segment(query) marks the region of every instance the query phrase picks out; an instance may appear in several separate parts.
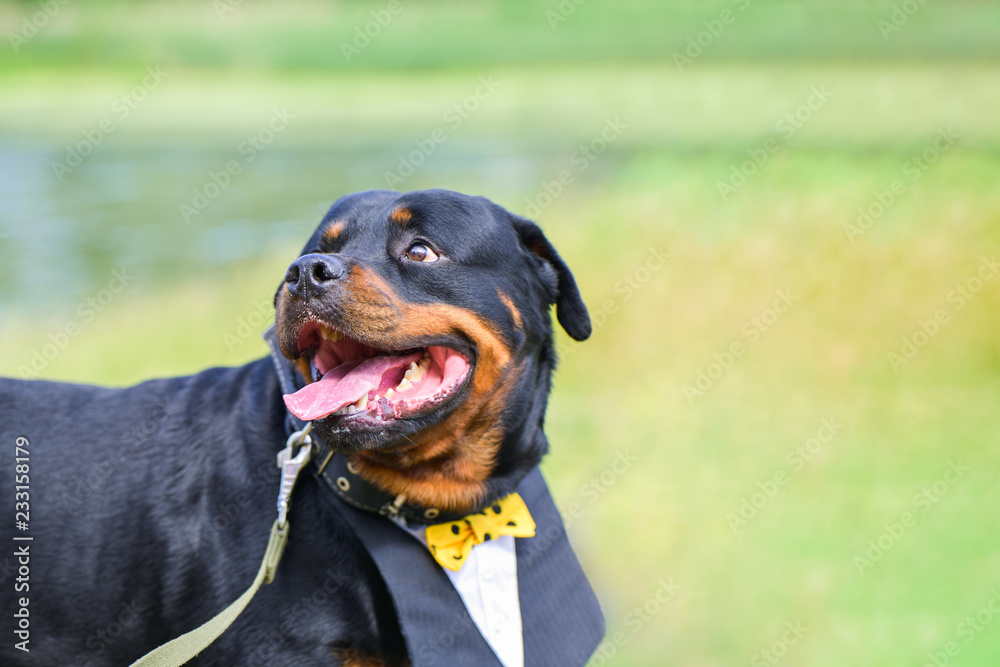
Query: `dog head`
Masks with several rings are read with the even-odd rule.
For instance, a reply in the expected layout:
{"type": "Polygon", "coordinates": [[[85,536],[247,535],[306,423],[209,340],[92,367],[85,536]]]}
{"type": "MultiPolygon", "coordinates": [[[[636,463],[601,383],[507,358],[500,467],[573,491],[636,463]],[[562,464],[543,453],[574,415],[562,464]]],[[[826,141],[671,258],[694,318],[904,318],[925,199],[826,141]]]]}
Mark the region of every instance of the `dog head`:
{"type": "Polygon", "coordinates": [[[291,412],[314,424],[313,432],[324,445],[346,456],[357,473],[392,494],[404,494],[413,503],[462,510],[513,491],[520,478],[538,462],[548,447],[541,426],[554,363],[549,307],[555,303],[558,320],[571,337],[581,341],[591,334],[590,319],[571,273],[536,224],[512,214],[486,199],[442,190],[409,192],[369,191],[337,200],[288,271],[275,296],[276,328],[281,353],[294,362],[306,385],[284,399],[291,412]]]}

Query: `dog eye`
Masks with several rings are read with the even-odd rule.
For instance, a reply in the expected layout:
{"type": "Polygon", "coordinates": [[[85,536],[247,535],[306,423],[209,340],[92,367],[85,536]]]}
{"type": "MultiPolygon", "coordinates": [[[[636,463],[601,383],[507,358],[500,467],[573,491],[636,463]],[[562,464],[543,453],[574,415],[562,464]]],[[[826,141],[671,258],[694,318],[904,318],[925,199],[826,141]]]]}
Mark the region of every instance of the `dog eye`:
{"type": "Polygon", "coordinates": [[[419,242],[417,243],[413,243],[407,250],[405,254],[406,258],[412,261],[423,262],[435,262],[439,257],[431,248],[424,244],[419,242]]]}

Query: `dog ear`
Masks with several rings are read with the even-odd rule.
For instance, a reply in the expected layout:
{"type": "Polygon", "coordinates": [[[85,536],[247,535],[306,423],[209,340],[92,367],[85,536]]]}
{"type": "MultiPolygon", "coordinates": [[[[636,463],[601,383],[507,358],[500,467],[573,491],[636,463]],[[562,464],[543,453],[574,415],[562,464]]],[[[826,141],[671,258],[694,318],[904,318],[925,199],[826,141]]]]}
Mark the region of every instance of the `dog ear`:
{"type": "Polygon", "coordinates": [[[529,220],[510,214],[510,218],[524,245],[529,251],[547,263],[554,270],[557,281],[555,299],[557,319],[566,332],[574,339],[580,341],[587,339],[591,335],[592,329],[588,311],[583,301],[574,278],[569,268],[562,259],[537,225],[529,220]]]}

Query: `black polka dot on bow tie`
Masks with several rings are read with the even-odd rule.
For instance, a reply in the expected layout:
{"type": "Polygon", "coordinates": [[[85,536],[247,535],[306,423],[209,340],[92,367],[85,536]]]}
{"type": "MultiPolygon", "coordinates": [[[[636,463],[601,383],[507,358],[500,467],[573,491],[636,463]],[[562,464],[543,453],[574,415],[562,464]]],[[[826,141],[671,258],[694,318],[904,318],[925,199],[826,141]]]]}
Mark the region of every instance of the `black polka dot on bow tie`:
{"type": "Polygon", "coordinates": [[[501,513],[502,509],[500,505],[496,504],[492,506],[494,513],[499,514],[501,513]]]}
{"type": "Polygon", "coordinates": [[[461,555],[456,555],[452,557],[455,560],[462,560],[463,556],[461,555]]]}
{"type": "Polygon", "coordinates": [[[490,533],[486,533],[484,536],[484,541],[488,541],[491,540],[491,535],[490,533]]]}
{"type": "Polygon", "coordinates": [[[436,554],[436,549],[437,551],[436,545],[431,545],[431,548],[432,552],[436,554]]]}
{"type": "Polygon", "coordinates": [[[515,526],[516,528],[516,522],[512,520],[507,522],[507,526],[515,526]]]}
{"type": "Polygon", "coordinates": [[[459,534],[460,530],[458,526],[459,525],[452,525],[451,529],[453,533],[455,535],[459,534]]]}

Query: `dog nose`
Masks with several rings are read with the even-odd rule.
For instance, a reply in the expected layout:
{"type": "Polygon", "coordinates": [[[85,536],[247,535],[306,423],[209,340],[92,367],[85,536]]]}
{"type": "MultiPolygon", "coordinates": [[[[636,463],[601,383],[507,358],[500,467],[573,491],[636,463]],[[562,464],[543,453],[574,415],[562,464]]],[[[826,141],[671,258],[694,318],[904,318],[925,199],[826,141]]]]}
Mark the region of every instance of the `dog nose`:
{"type": "Polygon", "coordinates": [[[308,254],[299,258],[289,266],[285,276],[285,282],[289,291],[294,295],[307,299],[316,294],[320,293],[332,283],[342,277],[346,271],[344,264],[340,259],[329,255],[317,254],[308,254]]]}

